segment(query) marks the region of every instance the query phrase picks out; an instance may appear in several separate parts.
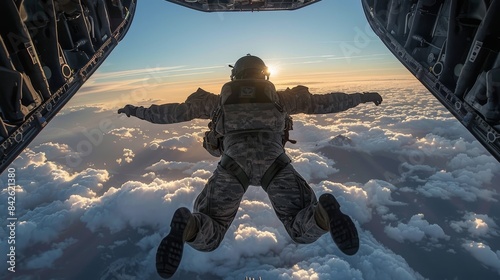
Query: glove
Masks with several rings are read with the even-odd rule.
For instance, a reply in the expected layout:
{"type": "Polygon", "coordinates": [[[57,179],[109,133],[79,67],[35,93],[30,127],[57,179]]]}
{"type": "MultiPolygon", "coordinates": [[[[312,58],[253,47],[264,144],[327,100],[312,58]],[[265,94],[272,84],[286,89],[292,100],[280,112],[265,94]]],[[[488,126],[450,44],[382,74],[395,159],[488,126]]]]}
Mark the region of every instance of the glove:
{"type": "Polygon", "coordinates": [[[132,105],[126,105],[126,106],[118,110],[118,114],[119,114],[123,113],[127,115],[127,117],[134,116],[136,116],[136,113],[137,107],[132,105]]]}
{"type": "Polygon", "coordinates": [[[377,106],[381,104],[383,100],[380,94],[376,92],[364,92],[361,97],[361,100],[363,103],[372,102],[377,106]]]}

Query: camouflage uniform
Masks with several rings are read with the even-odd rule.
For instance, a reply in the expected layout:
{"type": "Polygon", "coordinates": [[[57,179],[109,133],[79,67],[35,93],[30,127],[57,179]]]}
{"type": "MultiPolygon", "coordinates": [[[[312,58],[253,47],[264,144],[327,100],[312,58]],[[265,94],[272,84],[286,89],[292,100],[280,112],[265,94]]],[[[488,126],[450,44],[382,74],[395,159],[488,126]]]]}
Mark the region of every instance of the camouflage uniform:
{"type": "MultiPolygon", "coordinates": [[[[197,222],[199,231],[195,239],[188,242],[194,248],[201,251],[211,251],[218,247],[236,214],[246,189],[231,172],[227,170],[219,164],[204,188],[195,201],[193,214],[197,222]]],[[[291,238],[298,243],[312,243],[327,231],[318,226],[314,217],[314,210],[317,205],[317,198],[308,184],[295,170],[292,165],[288,164],[276,174],[265,190],[278,217],[282,222],[291,238]]],[[[261,185],[262,176],[278,157],[285,152],[281,134],[268,132],[246,132],[223,136],[224,153],[233,159],[244,171],[248,177],[250,186],[261,185]]],[[[322,114],[343,111],[356,106],[362,102],[360,93],[349,94],[341,93],[332,93],[321,95],[311,94],[306,86],[299,86],[277,92],[281,104],[286,112],[291,115],[300,113],[313,114],[322,114]]],[[[167,124],[188,121],[196,118],[209,119],[219,103],[219,96],[199,89],[194,94],[190,95],[184,103],[179,103],[160,105],[152,105],[148,108],[138,107],[135,116],[150,122],[167,124]]]]}

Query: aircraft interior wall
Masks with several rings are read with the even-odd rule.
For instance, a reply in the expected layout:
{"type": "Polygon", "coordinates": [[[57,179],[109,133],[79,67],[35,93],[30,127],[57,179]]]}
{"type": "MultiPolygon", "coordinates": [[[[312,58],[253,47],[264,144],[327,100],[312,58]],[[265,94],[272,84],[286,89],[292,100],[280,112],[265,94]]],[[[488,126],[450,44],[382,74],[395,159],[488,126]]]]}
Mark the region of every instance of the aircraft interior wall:
{"type": "Polygon", "coordinates": [[[473,0],[469,1],[449,0],[363,0],[366,14],[375,32],[395,55],[447,108],[489,150],[500,161],[500,54],[500,16],[500,0],[473,0]]]}
{"type": "Polygon", "coordinates": [[[56,0],[39,1],[35,0],[7,0],[0,3],[0,16],[7,24],[0,25],[0,105],[0,161],[3,170],[5,164],[12,160],[13,155],[19,153],[28,143],[62,107],[83,83],[94,71],[128,29],[133,13],[129,13],[135,6],[135,0],[72,0],[68,1],[56,0]]]}

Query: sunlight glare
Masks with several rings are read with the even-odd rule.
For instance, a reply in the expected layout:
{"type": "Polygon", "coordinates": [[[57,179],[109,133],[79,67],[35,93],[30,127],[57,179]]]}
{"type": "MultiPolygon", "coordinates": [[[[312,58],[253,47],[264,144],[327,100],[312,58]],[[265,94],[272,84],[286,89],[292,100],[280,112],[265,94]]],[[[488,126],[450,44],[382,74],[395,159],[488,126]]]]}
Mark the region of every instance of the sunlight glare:
{"type": "Polygon", "coordinates": [[[269,72],[271,77],[276,77],[279,72],[279,67],[276,65],[267,65],[269,72]]]}

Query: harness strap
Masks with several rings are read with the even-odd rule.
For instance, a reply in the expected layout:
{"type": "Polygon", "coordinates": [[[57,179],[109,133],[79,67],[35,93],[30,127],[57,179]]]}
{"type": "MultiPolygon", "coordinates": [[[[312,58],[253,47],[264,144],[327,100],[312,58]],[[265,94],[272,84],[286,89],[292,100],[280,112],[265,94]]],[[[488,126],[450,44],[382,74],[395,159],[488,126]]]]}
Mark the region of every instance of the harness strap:
{"type": "Polygon", "coordinates": [[[225,154],[222,155],[222,156],[219,164],[225,169],[229,172],[236,177],[239,182],[243,187],[245,191],[246,191],[249,185],[249,179],[246,173],[245,172],[238,164],[234,159],[229,156],[225,154]]]}
{"type": "Polygon", "coordinates": [[[266,171],[262,177],[261,180],[261,185],[266,192],[269,185],[274,178],[276,174],[289,164],[291,161],[289,157],[284,153],[280,154],[276,159],[266,171]]]}

